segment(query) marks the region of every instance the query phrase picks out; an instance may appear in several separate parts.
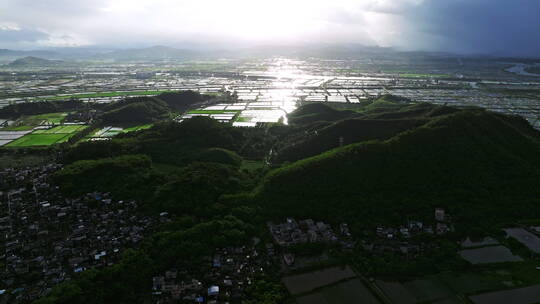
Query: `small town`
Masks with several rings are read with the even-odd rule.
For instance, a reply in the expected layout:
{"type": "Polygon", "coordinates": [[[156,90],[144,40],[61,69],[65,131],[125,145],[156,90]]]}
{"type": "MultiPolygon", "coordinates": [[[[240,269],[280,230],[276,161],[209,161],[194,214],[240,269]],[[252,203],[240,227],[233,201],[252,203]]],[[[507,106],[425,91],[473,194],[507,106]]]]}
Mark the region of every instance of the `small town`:
{"type": "Polygon", "coordinates": [[[137,247],[158,221],[154,218],[139,215],[134,212],[138,204],[133,201],[113,201],[107,193],[89,193],[84,196],[72,199],[64,198],[57,189],[49,184],[49,174],[58,169],[60,165],[50,164],[43,166],[19,170],[7,169],[0,172],[0,186],[10,189],[0,193],[2,214],[0,218],[2,272],[0,276],[2,291],[9,289],[21,301],[31,301],[46,294],[54,285],[69,280],[76,273],[95,268],[99,268],[112,265],[119,260],[125,249],[137,247]]]}
{"type": "MultiPolygon", "coordinates": [[[[263,251],[259,252],[254,246],[242,246],[216,249],[215,254],[206,258],[207,265],[196,271],[201,275],[197,276],[185,270],[170,269],[161,275],[153,277],[152,294],[155,303],[176,303],[180,301],[195,303],[239,303],[246,295],[246,289],[252,284],[256,277],[265,273],[274,263],[274,257],[267,254],[263,251]]],[[[254,244],[259,241],[255,239],[254,244]]]]}

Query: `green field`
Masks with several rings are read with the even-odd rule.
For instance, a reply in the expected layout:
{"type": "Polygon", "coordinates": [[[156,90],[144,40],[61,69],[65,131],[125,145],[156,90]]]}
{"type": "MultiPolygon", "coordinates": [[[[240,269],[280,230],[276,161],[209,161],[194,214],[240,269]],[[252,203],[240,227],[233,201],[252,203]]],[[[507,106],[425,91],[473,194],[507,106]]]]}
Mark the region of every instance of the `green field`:
{"type": "Polygon", "coordinates": [[[88,127],[84,125],[60,125],[50,129],[42,130],[37,130],[18,139],[6,145],[6,147],[28,147],[49,146],[55,144],[67,142],[72,136],[88,127]]]}
{"type": "Polygon", "coordinates": [[[0,130],[5,131],[26,131],[30,130],[34,128],[33,126],[20,125],[18,126],[11,126],[3,128],[0,128],[0,130]]]}
{"type": "Polygon", "coordinates": [[[57,126],[50,129],[42,130],[37,130],[32,133],[33,134],[69,134],[77,132],[84,130],[88,126],[80,125],[60,125],[62,126],[57,126]]]}
{"type": "Polygon", "coordinates": [[[64,120],[67,115],[67,113],[49,113],[47,114],[35,115],[25,118],[26,120],[33,121],[37,121],[39,122],[46,121],[49,123],[55,124],[59,124],[64,120]]]}
{"type": "Polygon", "coordinates": [[[28,134],[6,145],[8,147],[26,147],[45,146],[49,146],[58,143],[64,142],[68,140],[71,135],[69,134],[28,134]]]}
{"type": "Polygon", "coordinates": [[[30,130],[35,127],[40,125],[45,122],[51,124],[61,124],[64,120],[68,113],[59,112],[61,113],[50,113],[38,115],[24,116],[14,122],[13,126],[1,129],[7,131],[19,131],[30,130]]]}
{"type": "Polygon", "coordinates": [[[235,121],[236,122],[250,122],[255,118],[253,117],[243,116],[239,116],[235,121]]]}
{"type": "Polygon", "coordinates": [[[63,96],[58,96],[43,98],[43,100],[59,100],[83,98],[92,98],[111,97],[134,96],[147,96],[158,95],[162,93],[171,92],[175,92],[168,90],[161,91],[133,91],[111,92],[87,93],[76,94],[63,96]]]}
{"type": "Polygon", "coordinates": [[[154,125],[152,124],[145,124],[147,125],[143,125],[131,127],[123,129],[122,132],[125,133],[137,131],[151,128],[154,125]]]}
{"type": "Polygon", "coordinates": [[[143,125],[135,126],[124,128],[121,130],[110,130],[111,127],[107,127],[99,129],[94,130],[92,133],[85,137],[82,141],[87,141],[93,138],[110,138],[122,133],[126,133],[138,131],[147,129],[151,128],[154,124],[147,124],[143,125]]]}

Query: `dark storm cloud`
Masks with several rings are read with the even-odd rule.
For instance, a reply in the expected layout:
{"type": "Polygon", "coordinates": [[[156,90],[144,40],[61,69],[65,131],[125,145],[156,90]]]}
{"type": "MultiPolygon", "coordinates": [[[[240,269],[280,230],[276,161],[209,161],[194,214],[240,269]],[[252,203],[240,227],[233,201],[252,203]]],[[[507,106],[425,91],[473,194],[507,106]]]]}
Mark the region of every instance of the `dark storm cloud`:
{"type": "Polygon", "coordinates": [[[540,56],[540,0],[430,0],[414,8],[410,8],[406,13],[407,19],[411,20],[418,31],[429,35],[442,37],[443,42],[432,47],[444,50],[466,52],[477,52],[495,54],[540,56]]]}
{"type": "Polygon", "coordinates": [[[200,0],[0,0],[0,48],[21,46],[26,48],[54,45],[99,45],[132,46],[146,42],[157,44],[172,44],[180,42],[193,42],[212,43],[218,40],[229,42],[244,39],[248,42],[267,35],[279,43],[293,29],[304,26],[305,31],[297,30],[296,39],[304,38],[312,42],[338,42],[373,43],[400,48],[470,53],[483,53],[505,55],[540,56],[540,0],[305,0],[257,2],[242,0],[200,0]],[[262,4],[265,10],[272,11],[268,15],[260,13],[262,4]],[[277,26],[276,19],[288,26],[277,26]]]}

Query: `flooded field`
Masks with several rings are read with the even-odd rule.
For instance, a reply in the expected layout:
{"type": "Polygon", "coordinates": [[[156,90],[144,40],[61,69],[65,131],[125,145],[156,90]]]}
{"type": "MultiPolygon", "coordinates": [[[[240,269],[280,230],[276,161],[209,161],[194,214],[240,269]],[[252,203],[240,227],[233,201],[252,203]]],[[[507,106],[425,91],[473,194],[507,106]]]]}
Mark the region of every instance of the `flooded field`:
{"type": "Polygon", "coordinates": [[[517,304],[532,304],[540,302],[540,285],[535,285],[533,286],[516,289],[500,291],[482,294],[474,296],[469,297],[472,302],[476,304],[510,304],[508,303],[517,304]]]}
{"type": "Polygon", "coordinates": [[[364,285],[359,279],[352,279],[332,286],[323,288],[315,293],[304,296],[297,299],[298,304],[354,304],[358,303],[367,304],[379,304],[380,302],[364,285]]]}
{"type": "Polygon", "coordinates": [[[503,246],[492,246],[488,247],[473,249],[469,249],[460,251],[459,253],[464,259],[473,264],[498,263],[507,262],[511,262],[524,261],[521,257],[515,255],[507,248],[503,246]]]}
{"type": "Polygon", "coordinates": [[[502,113],[522,116],[540,130],[540,78],[525,71],[528,65],[514,63],[492,62],[471,62],[467,63],[451,60],[440,66],[436,63],[417,63],[399,60],[378,60],[371,58],[352,60],[326,60],[314,58],[296,59],[277,57],[263,59],[223,61],[227,64],[218,70],[184,70],[185,63],[149,64],[142,71],[140,66],[116,64],[79,67],[84,77],[76,78],[71,70],[56,71],[53,77],[41,70],[27,71],[22,76],[12,75],[9,70],[3,72],[10,77],[0,77],[0,107],[15,103],[76,98],[90,103],[109,103],[130,96],[152,96],[168,91],[191,90],[206,94],[229,94],[234,97],[234,104],[222,104],[200,108],[198,113],[187,113],[176,120],[180,120],[197,116],[207,116],[241,127],[253,127],[263,123],[287,122],[286,114],[295,110],[300,104],[314,102],[353,104],[376,98],[384,94],[392,94],[420,102],[427,102],[462,107],[476,106],[502,113]],[[216,113],[218,106],[223,113],[216,113]]]}
{"type": "Polygon", "coordinates": [[[291,294],[300,294],[311,291],[317,288],[332,284],[348,278],[352,278],[356,276],[354,272],[347,266],[343,268],[337,267],[321,270],[293,276],[285,277],[282,280],[285,285],[291,294]]]}

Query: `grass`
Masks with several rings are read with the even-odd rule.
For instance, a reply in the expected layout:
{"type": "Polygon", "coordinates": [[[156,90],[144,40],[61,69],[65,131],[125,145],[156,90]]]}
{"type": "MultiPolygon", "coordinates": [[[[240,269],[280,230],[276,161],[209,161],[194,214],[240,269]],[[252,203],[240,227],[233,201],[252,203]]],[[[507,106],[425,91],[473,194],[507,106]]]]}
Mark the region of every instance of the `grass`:
{"type": "Polygon", "coordinates": [[[8,147],[26,147],[45,146],[49,146],[58,143],[65,142],[73,135],[69,134],[28,134],[6,145],[8,147]]]}
{"type": "Polygon", "coordinates": [[[38,115],[24,116],[19,119],[11,126],[0,129],[0,130],[5,131],[25,131],[30,130],[37,126],[41,125],[44,122],[51,124],[61,124],[64,120],[68,113],[60,112],[58,113],[52,113],[42,114],[38,115]]]}
{"type": "Polygon", "coordinates": [[[154,125],[152,124],[145,124],[147,125],[143,125],[131,127],[123,129],[122,132],[125,133],[137,131],[151,128],[154,125]]]}
{"type": "Polygon", "coordinates": [[[52,113],[37,115],[35,115],[27,117],[27,119],[32,120],[38,121],[40,122],[45,120],[49,123],[58,124],[62,123],[65,118],[67,114],[62,112],[60,113],[52,113]]]}
{"type": "Polygon", "coordinates": [[[264,168],[265,165],[264,162],[260,161],[255,161],[243,160],[240,168],[241,170],[254,171],[259,169],[264,168]]]}
{"type": "Polygon", "coordinates": [[[22,125],[18,126],[13,126],[2,128],[0,130],[3,131],[26,131],[31,130],[35,127],[32,126],[22,125]]]}
{"type": "Polygon", "coordinates": [[[235,121],[236,122],[251,122],[253,119],[253,117],[242,116],[238,117],[235,121]]]}
{"type": "MultiPolygon", "coordinates": [[[[15,122],[13,127],[9,128],[21,127],[22,128],[27,128],[24,130],[29,130],[36,126],[41,125],[44,121],[51,124],[61,124],[64,120],[67,113],[62,112],[58,113],[50,113],[37,115],[25,116],[22,117],[15,122]]],[[[6,130],[8,129],[3,129],[6,130]]]]}
{"type": "Polygon", "coordinates": [[[88,126],[80,125],[64,125],[60,126],[57,126],[50,129],[42,130],[37,130],[32,133],[33,134],[69,134],[77,132],[84,130],[88,126]]]}
{"type": "Polygon", "coordinates": [[[87,141],[93,138],[108,138],[113,137],[121,133],[126,133],[138,131],[147,129],[151,128],[154,124],[144,124],[146,125],[141,125],[129,127],[125,128],[121,130],[110,130],[103,132],[104,128],[94,130],[92,133],[82,139],[81,141],[87,141]],[[100,133],[99,135],[97,134],[100,133]]]}
{"type": "Polygon", "coordinates": [[[60,125],[50,129],[42,130],[36,130],[33,132],[15,140],[10,143],[5,146],[7,147],[34,147],[49,146],[55,144],[67,142],[72,136],[88,127],[84,125],[60,125]]]}

